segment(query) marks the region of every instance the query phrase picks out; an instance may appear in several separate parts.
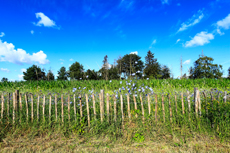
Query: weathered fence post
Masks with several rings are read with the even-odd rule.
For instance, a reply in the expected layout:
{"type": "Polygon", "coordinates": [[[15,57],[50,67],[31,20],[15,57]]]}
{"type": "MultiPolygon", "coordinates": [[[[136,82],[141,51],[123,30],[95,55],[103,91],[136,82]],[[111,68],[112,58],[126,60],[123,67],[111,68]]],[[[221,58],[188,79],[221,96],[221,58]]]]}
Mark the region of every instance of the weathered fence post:
{"type": "Polygon", "coordinates": [[[90,118],[89,107],[88,100],[88,96],[89,95],[85,94],[86,98],[86,102],[87,110],[88,124],[89,128],[90,126],[90,118]]]}
{"type": "Polygon", "coordinates": [[[13,92],[12,95],[13,93],[13,125],[15,122],[15,108],[16,110],[15,105],[16,101],[15,103],[16,99],[15,97],[17,97],[15,95],[17,94],[13,92]]]}
{"type": "Polygon", "coordinates": [[[92,94],[93,104],[94,116],[95,121],[96,119],[96,109],[95,102],[95,98],[94,94],[92,94]]]}
{"type": "Polygon", "coordinates": [[[76,118],[76,101],[75,94],[73,95],[74,105],[74,111],[75,119],[75,123],[77,121],[76,118]]]}
{"type": "Polygon", "coordinates": [[[2,92],[1,98],[2,106],[1,115],[1,119],[3,119],[4,107],[4,94],[2,92]]]}
{"type": "Polygon", "coordinates": [[[124,128],[124,119],[123,106],[123,102],[122,93],[120,96],[121,103],[121,107],[122,121],[122,125],[124,128]]]}
{"type": "Polygon", "coordinates": [[[57,95],[55,93],[55,111],[56,121],[56,123],[58,119],[57,112],[57,95]]]}
{"type": "Polygon", "coordinates": [[[51,122],[51,107],[52,97],[50,93],[49,97],[50,95],[49,100],[49,122],[51,122]]]}
{"type": "Polygon", "coordinates": [[[140,98],[142,110],[142,116],[143,122],[145,120],[144,115],[144,108],[141,94],[140,93],[140,98]]]}
{"type": "Polygon", "coordinates": [[[190,93],[191,92],[187,91],[187,99],[188,103],[189,115],[189,121],[190,119],[190,114],[191,110],[190,97],[190,93]]]}
{"type": "MultiPolygon", "coordinates": [[[[137,111],[137,104],[136,100],[135,95],[133,95],[134,103],[135,110],[137,111]]],[[[136,113],[136,119],[138,116],[136,111],[136,113]]]]}
{"type": "Polygon", "coordinates": [[[183,92],[181,92],[181,96],[182,108],[182,112],[184,116],[184,105],[183,96],[183,92]]]}
{"type": "Polygon", "coordinates": [[[7,93],[7,114],[9,118],[9,112],[10,100],[10,93],[7,93]]]}
{"type": "Polygon", "coordinates": [[[45,93],[43,96],[43,120],[45,123],[45,93]]]}
{"type": "Polygon", "coordinates": [[[170,117],[170,121],[172,124],[172,112],[170,99],[170,94],[168,94],[169,105],[170,117]]]}
{"type": "Polygon", "coordinates": [[[64,106],[63,93],[61,95],[61,105],[62,103],[61,107],[62,119],[62,123],[64,123],[64,106]]]}
{"type": "Polygon", "coordinates": [[[117,119],[116,112],[116,96],[114,94],[114,120],[116,123],[116,117],[117,119]]]}
{"type": "Polygon", "coordinates": [[[102,103],[102,95],[103,94],[99,93],[99,97],[100,105],[100,112],[101,122],[103,122],[103,111],[102,108],[103,110],[102,103]]]}
{"type": "Polygon", "coordinates": [[[151,114],[151,110],[150,101],[150,97],[148,93],[147,97],[148,101],[148,106],[149,116],[151,114]]]}
{"type": "Polygon", "coordinates": [[[109,119],[109,94],[108,93],[106,94],[107,98],[106,96],[107,100],[107,104],[106,102],[107,106],[107,118],[108,124],[110,120],[109,119]]]}
{"type": "Polygon", "coordinates": [[[31,94],[31,121],[33,124],[33,115],[34,117],[33,110],[33,94],[31,92],[30,96],[31,94]]]}
{"type": "Polygon", "coordinates": [[[82,106],[82,102],[81,95],[79,95],[79,99],[80,107],[80,123],[82,120],[83,115],[82,106]]]}
{"type": "Polygon", "coordinates": [[[37,122],[39,122],[39,106],[40,100],[39,102],[40,98],[39,93],[38,95],[37,99],[38,97],[37,102],[37,122]]]}
{"type": "MultiPolygon", "coordinates": [[[[25,93],[25,96],[26,108],[27,120],[27,124],[29,119],[28,108],[28,102],[27,93],[25,93]]],[[[14,99],[14,98],[13,97],[13,99],[14,99]]],[[[13,103],[14,105],[14,102],[13,103]]]]}
{"type": "Polygon", "coordinates": [[[164,102],[164,95],[162,93],[162,105],[163,117],[165,123],[165,115],[164,102]]]}
{"type": "Polygon", "coordinates": [[[20,108],[20,122],[21,124],[22,112],[22,94],[20,92],[19,96],[20,108]]]}

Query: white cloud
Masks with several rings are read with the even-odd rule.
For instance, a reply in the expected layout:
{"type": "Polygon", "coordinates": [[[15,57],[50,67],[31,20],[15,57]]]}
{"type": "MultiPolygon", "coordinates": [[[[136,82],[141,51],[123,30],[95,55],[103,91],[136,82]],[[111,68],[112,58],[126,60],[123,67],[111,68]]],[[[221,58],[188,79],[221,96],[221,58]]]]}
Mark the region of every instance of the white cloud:
{"type": "Polygon", "coordinates": [[[228,16],[221,20],[217,22],[217,26],[225,29],[229,29],[230,27],[230,14],[228,14],[228,16]]]}
{"type": "Polygon", "coordinates": [[[136,52],[132,52],[129,54],[134,54],[138,55],[138,51],[134,51],[136,52]]]}
{"type": "Polygon", "coordinates": [[[73,61],[72,57],[69,61],[73,61]]]}
{"type": "Polygon", "coordinates": [[[34,62],[38,62],[40,64],[45,64],[49,63],[49,61],[47,58],[46,60],[47,56],[43,51],[40,51],[31,55],[24,50],[19,48],[17,49],[15,49],[15,47],[12,43],[2,42],[0,39],[0,61],[6,61],[17,64],[22,65],[24,63],[30,64],[34,62]]]}
{"type": "Polygon", "coordinates": [[[190,59],[183,62],[183,64],[186,64],[184,65],[189,64],[190,64],[191,60],[190,59]]]}
{"type": "Polygon", "coordinates": [[[193,15],[192,18],[190,18],[188,22],[184,23],[181,24],[181,26],[177,32],[180,32],[185,30],[192,26],[196,25],[197,24],[201,21],[204,16],[204,15],[200,9],[198,12],[198,13],[193,15]]]}
{"type": "Polygon", "coordinates": [[[21,68],[21,72],[26,72],[27,70],[23,68],[22,70],[21,68]]]}
{"type": "Polygon", "coordinates": [[[25,75],[21,74],[22,75],[18,74],[18,77],[20,81],[23,80],[24,80],[23,77],[25,75]]]}
{"type": "Polygon", "coordinates": [[[196,34],[192,39],[193,40],[188,41],[185,43],[185,47],[190,47],[199,46],[203,46],[205,44],[210,43],[210,40],[214,39],[214,35],[212,33],[208,33],[203,31],[201,32],[196,34]]]}
{"type": "Polygon", "coordinates": [[[152,48],[153,45],[156,44],[156,39],[154,39],[149,48],[149,49],[152,48]]]}
{"type": "Polygon", "coordinates": [[[220,29],[217,29],[217,33],[220,35],[224,35],[225,33],[220,31],[220,29]]]}
{"type": "Polygon", "coordinates": [[[60,61],[65,61],[62,59],[60,59],[60,61]]]}
{"type": "Polygon", "coordinates": [[[43,26],[42,25],[46,27],[52,27],[56,26],[55,22],[41,12],[37,13],[35,13],[37,19],[41,18],[40,19],[35,25],[39,26],[43,26]]]}
{"type": "Polygon", "coordinates": [[[182,40],[179,39],[175,42],[177,43],[182,40]]]}
{"type": "Polygon", "coordinates": [[[32,35],[33,33],[34,35],[34,31],[33,30],[30,31],[32,35]]]}
{"type": "Polygon", "coordinates": [[[6,36],[5,35],[5,33],[3,32],[1,32],[0,37],[6,36]]]}
{"type": "Polygon", "coordinates": [[[169,0],[161,0],[162,4],[168,4],[169,2],[169,0]]]}
{"type": "Polygon", "coordinates": [[[6,68],[1,68],[1,71],[9,73],[11,71],[6,68]]]}

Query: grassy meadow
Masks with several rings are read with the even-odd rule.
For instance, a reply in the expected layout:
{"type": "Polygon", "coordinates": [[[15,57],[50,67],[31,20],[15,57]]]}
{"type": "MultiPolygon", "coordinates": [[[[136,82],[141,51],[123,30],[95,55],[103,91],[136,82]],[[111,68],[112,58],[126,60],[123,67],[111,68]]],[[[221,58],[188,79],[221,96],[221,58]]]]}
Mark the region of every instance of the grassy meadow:
{"type": "Polygon", "coordinates": [[[224,79],[217,80],[209,79],[183,80],[170,80],[126,80],[92,81],[88,80],[78,81],[51,81],[17,82],[6,82],[0,83],[0,93],[5,99],[10,98],[9,113],[6,99],[0,106],[2,111],[2,104],[4,105],[3,117],[0,124],[0,147],[1,152],[104,152],[209,152],[230,152],[229,134],[230,128],[230,98],[224,103],[224,90],[230,95],[230,80],[224,79]],[[13,115],[12,94],[15,90],[19,90],[22,95],[22,110],[16,116],[15,122],[13,124],[13,115]],[[201,114],[194,113],[195,108],[194,103],[194,90],[195,86],[199,89],[201,97],[201,114]],[[104,91],[104,110],[103,121],[101,121],[100,110],[100,103],[99,94],[102,88],[104,91]],[[81,95],[82,109],[83,114],[81,117],[79,102],[79,95],[81,95]],[[94,113],[93,98],[92,94],[95,94],[95,105],[96,117],[94,113]],[[61,99],[62,93],[63,95],[63,117],[61,113],[62,106],[61,99]],[[45,96],[45,103],[44,115],[42,105],[45,96]],[[129,119],[128,96],[130,104],[130,117],[129,119]],[[86,96],[87,94],[89,110],[87,109],[86,96]],[[107,103],[107,92],[109,95],[109,105],[107,103]],[[55,107],[55,94],[57,97],[57,104],[55,107]],[[123,108],[124,118],[122,120],[122,113],[121,108],[123,108]],[[89,112],[90,126],[88,120],[87,111],[89,112]],[[190,107],[189,109],[188,95],[190,98],[190,107]],[[135,99],[137,104],[137,111],[135,108],[135,99]],[[121,103],[121,94],[123,101],[123,106],[121,103]],[[206,94],[206,97],[203,96],[203,90],[206,94]],[[40,99],[38,106],[38,95],[40,99]],[[109,106],[109,112],[107,110],[107,106],[109,106]],[[57,117],[55,110],[57,107],[57,117]],[[24,102],[28,100],[27,104],[24,102]]]}

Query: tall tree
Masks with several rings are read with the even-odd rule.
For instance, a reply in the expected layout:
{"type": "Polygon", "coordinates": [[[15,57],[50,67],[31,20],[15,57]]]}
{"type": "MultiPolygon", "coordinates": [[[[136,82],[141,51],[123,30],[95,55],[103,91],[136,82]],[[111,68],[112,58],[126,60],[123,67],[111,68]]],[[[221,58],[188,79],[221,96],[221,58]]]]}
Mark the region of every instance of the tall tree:
{"type": "Polygon", "coordinates": [[[67,80],[68,74],[66,71],[66,68],[65,67],[61,67],[59,71],[58,72],[57,80],[67,80]]]}
{"type": "Polygon", "coordinates": [[[46,80],[46,76],[44,70],[45,69],[42,69],[39,67],[35,65],[33,65],[27,69],[26,72],[23,72],[24,76],[23,75],[23,79],[28,81],[29,80],[46,80]]]}
{"type": "Polygon", "coordinates": [[[120,78],[118,71],[118,68],[113,65],[108,71],[109,75],[109,80],[116,80],[120,78]]]}
{"type": "Polygon", "coordinates": [[[72,64],[69,68],[68,77],[70,77],[70,79],[84,79],[84,70],[83,65],[82,65],[78,62],[76,62],[72,64]]]}
{"type": "Polygon", "coordinates": [[[121,72],[124,73],[125,78],[126,77],[130,77],[131,79],[132,74],[135,74],[136,77],[140,78],[144,67],[143,61],[141,61],[141,57],[135,54],[126,54],[123,58],[118,60],[117,63],[118,63],[117,68],[119,69],[121,66],[121,72]]]}
{"type": "Polygon", "coordinates": [[[229,66],[228,73],[228,77],[230,80],[230,68],[229,66]]]}
{"type": "Polygon", "coordinates": [[[161,79],[166,79],[170,78],[170,69],[165,65],[163,65],[161,69],[161,79]]]}
{"type": "Polygon", "coordinates": [[[8,82],[8,78],[4,77],[1,79],[1,82],[8,82]]]}
{"type": "Polygon", "coordinates": [[[54,80],[54,75],[52,71],[50,70],[49,70],[46,76],[47,80],[54,80]]]}
{"type": "Polygon", "coordinates": [[[102,73],[102,77],[106,80],[108,80],[108,71],[110,67],[110,64],[108,62],[108,57],[107,54],[104,58],[102,67],[100,72],[102,73]]]}
{"type": "Polygon", "coordinates": [[[145,67],[144,72],[147,78],[153,78],[158,79],[156,78],[161,78],[161,67],[159,63],[158,63],[156,58],[154,58],[154,52],[153,54],[150,50],[147,52],[147,56],[145,58],[145,67]]]}
{"type": "Polygon", "coordinates": [[[221,77],[223,74],[222,69],[222,65],[214,64],[213,63],[214,59],[210,57],[205,56],[201,55],[194,63],[194,67],[192,68],[190,68],[190,74],[189,78],[194,78],[192,79],[201,78],[217,78],[215,79],[221,78],[221,77]]]}
{"type": "Polygon", "coordinates": [[[93,70],[88,69],[86,72],[86,78],[89,80],[97,80],[98,79],[97,72],[96,72],[93,70]]]}

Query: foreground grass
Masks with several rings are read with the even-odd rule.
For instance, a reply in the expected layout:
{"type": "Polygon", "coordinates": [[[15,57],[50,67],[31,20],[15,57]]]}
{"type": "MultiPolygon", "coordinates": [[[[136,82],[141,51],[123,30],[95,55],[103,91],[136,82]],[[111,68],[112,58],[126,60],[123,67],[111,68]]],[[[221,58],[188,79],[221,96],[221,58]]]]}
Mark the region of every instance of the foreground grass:
{"type": "Polygon", "coordinates": [[[202,123],[196,126],[186,123],[174,124],[170,124],[159,122],[157,124],[151,120],[146,119],[144,122],[143,122],[141,118],[131,121],[125,120],[124,127],[119,123],[107,123],[105,122],[101,124],[95,121],[90,128],[82,124],[70,125],[63,125],[59,124],[51,125],[46,125],[46,124],[38,126],[36,124],[32,125],[10,126],[9,124],[3,125],[6,127],[1,126],[1,130],[4,134],[1,133],[0,148],[0,152],[230,152],[230,141],[228,137],[223,137],[208,125],[202,123]]]}

